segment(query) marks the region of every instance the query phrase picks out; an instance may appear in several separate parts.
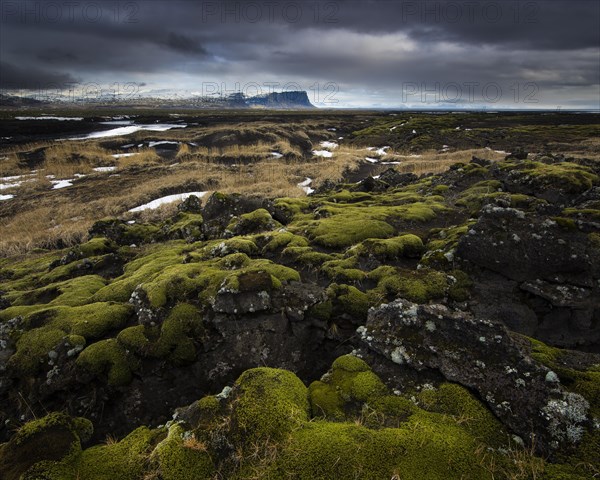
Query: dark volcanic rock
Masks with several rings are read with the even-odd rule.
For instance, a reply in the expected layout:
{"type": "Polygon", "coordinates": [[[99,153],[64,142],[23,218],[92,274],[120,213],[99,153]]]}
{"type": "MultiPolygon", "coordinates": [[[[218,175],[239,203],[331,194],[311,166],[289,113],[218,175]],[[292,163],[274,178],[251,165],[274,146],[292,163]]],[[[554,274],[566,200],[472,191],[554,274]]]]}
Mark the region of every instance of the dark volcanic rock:
{"type": "Polygon", "coordinates": [[[370,311],[366,327],[359,328],[363,341],[373,350],[399,365],[408,366],[417,371],[438,369],[447,380],[459,383],[476,391],[503,424],[535,446],[540,452],[549,453],[557,449],[576,445],[581,439],[587,427],[591,425],[588,402],[580,395],[564,391],[556,374],[532,359],[501,324],[473,317],[463,312],[453,311],[442,305],[417,305],[400,299],[370,311]]]}
{"type": "Polygon", "coordinates": [[[510,328],[521,333],[534,336],[547,343],[563,347],[594,346],[600,341],[600,291],[598,281],[600,277],[600,252],[588,234],[579,230],[574,222],[561,224],[551,218],[533,214],[510,208],[488,205],[482,209],[480,219],[459,242],[456,257],[470,262],[483,269],[475,273],[476,283],[472,311],[489,319],[501,321],[510,328]]]}

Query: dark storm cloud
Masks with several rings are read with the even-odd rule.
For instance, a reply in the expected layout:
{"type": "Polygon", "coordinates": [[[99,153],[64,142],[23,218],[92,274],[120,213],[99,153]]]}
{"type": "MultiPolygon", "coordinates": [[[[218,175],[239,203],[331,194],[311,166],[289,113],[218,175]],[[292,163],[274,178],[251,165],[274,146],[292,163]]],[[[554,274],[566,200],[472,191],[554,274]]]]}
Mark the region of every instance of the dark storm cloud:
{"type": "Polygon", "coordinates": [[[165,1],[75,2],[78,6],[51,16],[44,8],[61,3],[41,1],[15,2],[3,0],[0,37],[0,57],[4,63],[20,66],[21,84],[31,84],[25,72],[30,71],[35,79],[84,78],[90,81],[113,78],[117,81],[136,75],[148,74],[144,81],[155,88],[174,87],[185,77],[263,81],[280,79],[302,82],[305,89],[317,78],[335,82],[349,91],[387,91],[404,82],[521,82],[535,82],[547,91],[571,89],[569,95],[599,90],[600,2],[593,0],[463,0],[418,0],[257,1],[253,2],[188,0],[165,1]],[[29,11],[19,11],[19,6],[30,3],[29,11]],[[159,83],[168,76],[168,85],[159,83]]]}
{"type": "Polygon", "coordinates": [[[204,55],[208,53],[205,48],[200,45],[188,36],[171,32],[168,35],[164,45],[172,49],[183,53],[198,54],[204,55]]]}
{"type": "Polygon", "coordinates": [[[69,85],[78,82],[75,78],[69,74],[50,71],[33,67],[29,68],[24,68],[2,61],[0,64],[0,88],[9,90],[14,89],[31,89],[36,90],[42,88],[48,88],[51,86],[58,89],[68,87],[69,85]]]}

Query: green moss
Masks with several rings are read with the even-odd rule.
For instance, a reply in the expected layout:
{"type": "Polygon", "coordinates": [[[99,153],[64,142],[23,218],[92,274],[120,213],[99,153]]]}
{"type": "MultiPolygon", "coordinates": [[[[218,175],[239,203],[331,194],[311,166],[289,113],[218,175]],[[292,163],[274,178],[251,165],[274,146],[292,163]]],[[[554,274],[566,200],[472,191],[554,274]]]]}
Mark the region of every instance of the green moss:
{"type": "Polygon", "coordinates": [[[453,270],[449,272],[449,286],[447,291],[448,297],[452,300],[459,302],[466,301],[471,295],[471,290],[473,286],[473,282],[467,273],[460,270],[453,270]]]}
{"type": "Polygon", "coordinates": [[[233,419],[235,424],[238,437],[247,444],[259,440],[281,441],[287,437],[289,433],[309,419],[309,406],[306,387],[293,373],[283,370],[268,368],[257,368],[245,371],[235,383],[236,397],[236,406],[233,419]]]}
{"type": "Polygon", "coordinates": [[[275,221],[267,210],[261,208],[249,213],[241,215],[232,219],[227,227],[227,231],[231,232],[234,235],[255,233],[272,230],[281,227],[281,224],[275,221]]]}
{"type": "Polygon", "coordinates": [[[195,306],[183,303],[172,308],[166,319],[162,322],[160,329],[139,325],[127,328],[121,331],[117,338],[119,343],[139,356],[154,358],[164,358],[176,365],[185,364],[196,360],[196,349],[195,342],[202,339],[205,332],[201,313],[195,306]]]}
{"type": "Polygon", "coordinates": [[[318,303],[310,307],[307,311],[306,318],[312,318],[326,322],[330,320],[333,310],[333,306],[332,301],[328,300],[323,302],[318,303]]]}
{"type": "Polygon", "coordinates": [[[170,242],[172,243],[153,246],[147,249],[146,252],[139,257],[131,261],[125,266],[123,275],[119,277],[105,287],[100,290],[94,295],[93,300],[101,302],[110,301],[127,302],[135,288],[140,284],[151,281],[166,270],[170,266],[182,264],[185,252],[190,247],[180,242],[170,242]]]}
{"type": "Polygon", "coordinates": [[[339,285],[334,283],[329,286],[327,290],[328,298],[332,300],[334,314],[346,314],[350,316],[358,322],[366,318],[367,312],[371,305],[369,297],[355,287],[346,285],[339,285]]]}
{"type": "Polygon", "coordinates": [[[114,386],[121,386],[130,383],[132,376],[132,370],[136,368],[136,364],[130,356],[128,356],[124,348],[114,339],[108,339],[94,343],[83,350],[78,357],[76,362],[78,366],[97,376],[105,376],[109,385],[114,386]]]}
{"type": "Polygon", "coordinates": [[[594,221],[600,221],[600,209],[594,209],[588,208],[586,209],[568,208],[563,211],[563,215],[580,218],[587,219],[594,221]]]}
{"type": "Polygon", "coordinates": [[[42,365],[48,362],[48,352],[53,349],[65,338],[66,334],[63,330],[50,327],[43,327],[30,330],[23,333],[17,342],[16,347],[16,351],[10,358],[8,364],[12,368],[21,376],[31,376],[38,372],[42,365]]]}
{"type": "Polygon", "coordinates": [[[320,381],[313,381],[309,387],[309,398],[313,417],[323,417],[330,420],[339,421],[345,419],[344,406],[345,403],[335,387],[320,381]]]}
{"type": "Polygon", "coordinates": [[[287,247],[307,247],[309,244],[307,239],[303,237],[293,234],[289,232],[285,231],[286,232],[278,232],[268,237],[268,241],[264,247],[262,252],[273,252],[282,250],[287,247]]]}
{"type": "Polygon", "coordinates": [[[85,258],[93,257],[115,252],[118,248],[116,244],[111,240],[106,238],[100,237],[90,239],[88,242],[79,245],[78,249],[82,257],[85,258]]]}
{"type": "MultiPolygon", "coordinates": [[[[215,297],[220,289],[239,290],[239,279],[249,274],[260,272],[265,272],[271,277],[271,288],[280,288],[284,282],[301,280],[298,272],[290,268],[262,259],[250,259],[245,253],[234,253],[221,258],[214,258],[197,262],[166,265],[161,270],[140,279],[137,270],[131,277],[116,281],[115,284],[127,285],[127,292],[133,285],[132,278],[136,279],[147,296],[152,307],[157,308],[164,307],[169,304],[191,300],[198,300],[204,306],[208,306],[215,297]]],[[[102,289],[96,296],[104,298],[102,289]]]]}
{"type": "Polygon", "coordinates": [[[334,360],[330,374],[326,382],[337,390],[341,398],[346,402],[368,402],[387,393],[387,389],[378,376],[374,374],[366,363],[357,357],[350,355],[345,355],[334,360]]]}
{"type": "Polygon", "coordinates": [[[355,256],[342,259],[328,261],[322,264],[321,269],[331,280],[345,282],[358,282],[366,278],[366,274],[358,268],[358,258],[355,256]]]}
{"type": "Polygon", "coordinates": [[[352,373],[367,372],[371,370],[368,364],[363,360],[353,355],[348,355],[339,356],[333,363],[331,368],[334,370],[341,370],[352,373]]]}
{"type": "Polygon", "coordinates": [[[382,261],[401,257],[418,257],[424,252],[424,246],[420,237],[412,234],[407,234],[383,240],[376,240],[370,239],[366,240],[352,249],[352,253],[362,256],[371,255],[382,261]]]}
{"type": "Polygon", "coordinates": [[[394,231],[393,227],[385,222],[366,218],[358,218],[348,215],[337,215],[319,221],[311,233],[314,242],[320,245],[332,248],[345,248],[353,245],[368,238],[384,238],[391,237],[394,231]]]}
{"type": "Polygon", "coordinates": [[[506,444],[508,437],[501,423],[492,413],[465,388],[456,384],[444,383],[436,389],[423,389],[417,396],[418,404],[427,411],[445,414],[454,417],[474,437],[484,439],[488,445],[498,447],[506,444]]]}
{"type": "Polygon", "coordinates": [[[160,469],[161,479],[166,480],[195,480],[210,479],[214,478],[215,469],[212,460],[203,443],[196,441],[192,433],[186,432],[180,425],[177,424],[170,426],[167,438],[158,444],[152,455],[156,460],[160,469]]]}
{"type": "Polygon", "coordinates": [[[335,256],[317,251],[310,247],[290,247],[283,249],[282,255],[288,257],[293,261],[309,267],[319,266],[322,264],[335,258],[335,256]]]}
{"type": "Polygon", "coordinates": [[[133,308],[127,304],[116,304],[110,303],[94,303],[78,307],[58,307],[56,315],[52,321],[53,324],[60,325],[67,329],[70,333],[85,337],[87,340],[100,338],[109,332],[123,327],[131,316],[133,312],[133,308]]]}
{"type": "Polygon", "coordinates": [[[101,480],[138,480],[143,477],[147,466],[147,457],[152,449],[160,432],[151,430],[145,427],[140,427],[117,443],[92,447],[84,450],[79,458],[72,464],[78,479],[101,480]]]}
{"type": "Polygon", "coordinates": [[[161,334],[156,346],[155,354],[161,357],[166,357],[172,362],[176,364],[184,364],[195,360],[196,356],[196,349],[194,343],[194,339],[200,339],[204,334],[204,328],[201,315],[197,308],[192,305],[186,304],[179,304],[173,308],[161,327],[161,334]]]}
{"type": "Polygon", "coordinates": [[[493,478],[480,464],[474,453],[477,443],[457,426],[436,423],[433,419],[423,420],[419,423],[414,423],[402,429],[388,429],[372,430],[356,424],[326,422],[317,420],[294,432],[286,449],[282,452],[276,463],[269,469],[265,478],[282,478],[286,475],[294,478],[311,480],[339,478],[359,478],[367,480],[377,480],[387,478],[416,478],[432,480],[445,480],[449,478],[478,479],[476,480],[493,478]]]}
{"type": "Polygon", "coordinates": [[[275,200],[274,203],[275,208],[283,212],[286,217],[291,221],[295,216],[303,213],[307,211],[310,203],[310,199],[303,197],[297,198],[280,198],[275,200]]]}
{"type": "MultiPolygon", "coordinates": [[[[92,429],[90,421],[80,418],[74,419],[62,413],[54,412],[44,417],[30,422],[22,426],[11,439],[8,443],[0,446],[0,477],[7,480],[48,478],[65,479],[64,477],[37,476],[36,471],[43,472],[48,468],[39,468],[35,465],[43,461],[43,466],[50,466],[62,461],[67,461],[78,456],[81,451],[80,438],[88,439],[92,429]]],[[[59,469],[68,474],[68,469],[59,469]]]]}
{"type": "Polygon", "coordinates": [[[546,164],[538,162],[528,161],[518,163],[512,162],[507,162],[500,164],[500,168],[508,170],[520,171],[534,186],[545,189],[555,189],[563,191],[567,193],[581,193],[589,189],[599,181],[599,177],[588,167],[569,162],[546,164]]]}
{"type": "Polygon", "coordinates": [[[432,300],[442,298],[447,294],[448,286],[448,277],[444,273],[430,269],[412,270],[405,270],[387,266],[382,266],[369,273],[369,278],[377,282],[377,287],[372,291],[388,298],[394,298],[401,297],[416,303],[426,303],[432,300]]]}
{"type": "Polygon", "coordinates": [[[577,226],[576,221],[570,218],[560,217],[552,217],[551,219],[556,222],[559,227],[564,230],[571,231],[575,231],[577,230],[577,226]]]}
{"type": "Polygon", "coordinates": [[[167,237],[173,239],[184,239],[190,241],[196,241],[203,238],[202,226],[203,224],[203,218],[201,214],[179,212],[169,223],[168,221],[163,228],[167,231],[167,237]]]}

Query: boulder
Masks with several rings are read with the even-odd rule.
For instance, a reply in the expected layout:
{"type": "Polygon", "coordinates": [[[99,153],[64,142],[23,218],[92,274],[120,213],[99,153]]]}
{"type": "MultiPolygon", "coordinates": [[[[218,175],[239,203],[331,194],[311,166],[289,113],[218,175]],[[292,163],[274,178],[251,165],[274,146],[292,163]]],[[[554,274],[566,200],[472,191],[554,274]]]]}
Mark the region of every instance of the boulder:
{"type": "Polygon", "coordinates": [[[540,453],[549,454],[558,449],[573,447],[580,442],[587,428],[591,426],[588,402],[582,396],[565,390],[559,382],[556,374],[530,357],[520,343],[515,340],[502,324],[478,318],[462,311],[453,311],[442,305],[418,305],[400,299],[370,310],[366,326],[358,329],[362,340],[369,348],[395,363],[417,371],[438,370],[447,380],[458,383],[475,391],[506,427],[533,445],[540,453]]]}

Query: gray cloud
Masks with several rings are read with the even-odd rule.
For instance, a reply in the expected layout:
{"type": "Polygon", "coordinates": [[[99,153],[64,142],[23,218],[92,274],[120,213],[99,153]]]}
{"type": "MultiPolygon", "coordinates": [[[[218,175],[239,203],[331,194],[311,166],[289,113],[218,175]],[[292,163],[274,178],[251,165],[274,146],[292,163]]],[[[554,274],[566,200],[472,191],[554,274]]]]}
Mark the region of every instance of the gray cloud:
{"type": "Polygon", "coordinates": [[[350,103],[353,95],[363,101],[372,95],[378,103],[400,97],[403,83],[446,84],[450,82],[499,83],[506,92],[515,84],[521,86],[534,82],[547,103],[571,99],[573,105],[583,101],[597,107],[600,78],[600,3],[594,0],[485,1],[469,0],[372,0],[241,2],[140,0],[122,3],[117,12],[112,1],[101,5],[101,15],[85,17],[86,2],[52,20],[43,11],[43,6],[61,2],[34,2],[41,5],[38,17],[4,8],[9,2],[2,3],[0,38],[1,75],[24,88],[40,81],[67,83],[75,78],[96,82],[122,82],[135,80],[157,90],[167,88],[195,89],[202,81],[244,82],[297,81],[304,89],[317,82],[336,82],[350,103]]]}

